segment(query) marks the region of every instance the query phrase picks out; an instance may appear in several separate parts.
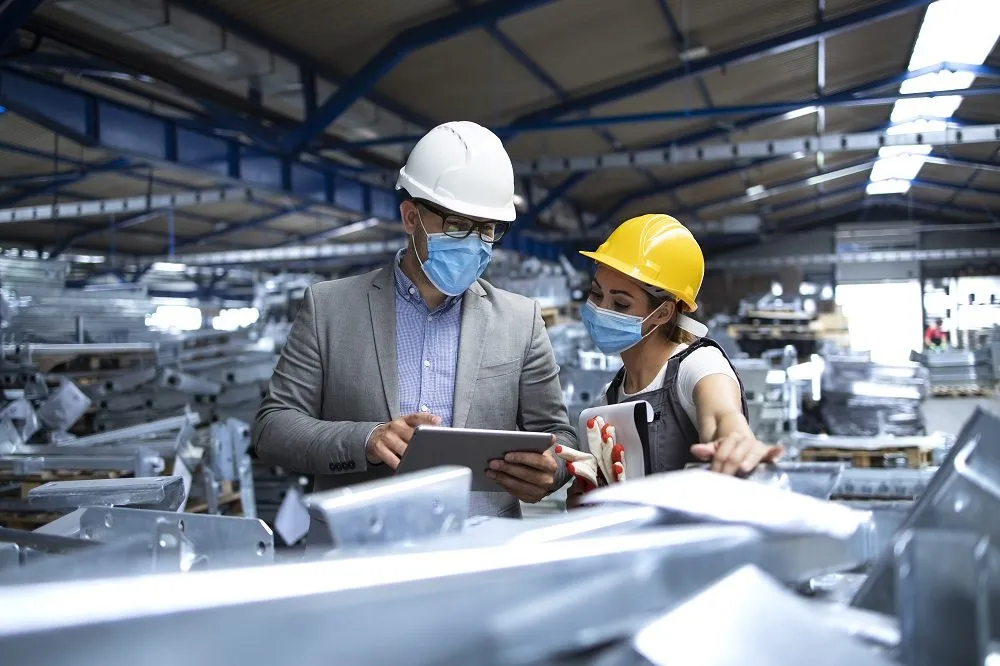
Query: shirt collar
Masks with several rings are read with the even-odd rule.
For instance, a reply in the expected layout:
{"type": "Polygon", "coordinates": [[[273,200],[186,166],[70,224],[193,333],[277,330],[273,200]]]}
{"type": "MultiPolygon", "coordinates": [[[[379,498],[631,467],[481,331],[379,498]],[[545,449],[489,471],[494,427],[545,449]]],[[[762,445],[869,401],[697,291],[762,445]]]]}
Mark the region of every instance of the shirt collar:
{"type": "MultiPolygon", "coordinates": [[[[412,303],[420,303],[426,306],[416,286],[404,272],[401,267],[402,258],[406,250],[402,249],[397,252],[393,265],[395,280],[395,285],[397,293],[405,300],[412,303]]],[[[457,302],[461,301],[462,295],[456,296],[447,296],[443,303],[434,311],[443,311],[449,309],[457,302]]]]}

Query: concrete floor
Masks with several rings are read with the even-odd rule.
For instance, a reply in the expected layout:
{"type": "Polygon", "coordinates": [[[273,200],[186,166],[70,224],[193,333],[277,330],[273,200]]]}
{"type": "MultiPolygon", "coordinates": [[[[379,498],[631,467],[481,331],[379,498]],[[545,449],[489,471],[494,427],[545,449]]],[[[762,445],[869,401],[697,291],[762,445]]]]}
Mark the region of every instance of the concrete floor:
{"type": "Polygon", "coordinates": [[[1000,397],[995,395],[988,397],[943,397],[929,398],[924,404],[923,409],[928,432],[939,431],[954,435],[958,433],[962,427],[978,406],[991,410],[1000,416],[1000,397]]]}

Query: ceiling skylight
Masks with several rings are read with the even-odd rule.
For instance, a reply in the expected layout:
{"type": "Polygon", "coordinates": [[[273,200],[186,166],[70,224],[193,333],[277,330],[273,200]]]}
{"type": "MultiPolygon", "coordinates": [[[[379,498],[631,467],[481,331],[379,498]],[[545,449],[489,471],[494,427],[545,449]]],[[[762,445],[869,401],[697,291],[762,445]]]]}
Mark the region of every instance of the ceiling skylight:
{"type": "MultiPolygon", "coordinates": [[[[908,67],[909,72],[944,63],[982,65],[993,49],[1000,35],[1000,0],[938,0],[928,6],[908,67]]],[[[870,194],[905,194],[924,163],[924,158],[932,149],[928,146],[897,146],[880,149],[878,159],[872,170],[866,192],[870,194]]],[[[949,95],[930,98],[914,98],[896,101],[890,117],[892,125],[888,133],[942,131],[964,99],[960,95],[949,95]]],[[[973,73],[941,71],[906,80],[900,87],[900,93],[906,94],[970,88],[975,78],[973,73]]]]}

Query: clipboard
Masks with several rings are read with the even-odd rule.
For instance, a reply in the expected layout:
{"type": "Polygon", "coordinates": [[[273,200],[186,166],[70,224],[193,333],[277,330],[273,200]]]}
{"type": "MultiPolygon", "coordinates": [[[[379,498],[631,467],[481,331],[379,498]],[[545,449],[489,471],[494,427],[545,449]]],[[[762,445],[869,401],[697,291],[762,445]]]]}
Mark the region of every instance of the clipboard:
{"type": "Polygon", "coordinates": [[[644,477],[650,471],[649,446],[649,425],[654,419],[654,411],[650,403],[642,400],[611,405],[603,405],[584,410],[580,415],[577,430],[581,450],[589,453],[586,424],[592,418],[600,416],[609,424],[615,427],[618,442],[624,447],[625,460],[628,467],[628,480],[644,477]],[[643,461],[641,468],[631,461],[643,461]]]}
{"type": "Polygon", "coordinates": [[[503,431],[453,428],[434,426],[417,426],[396,470],[396,474],[406,474],[444,465],[456,465],[469,468],[472,472],[471,491],[508,492],[502,486],[487,477],[485,473],[491,460],[502,459],[506,453],[518,451],[541,453],[552,446],[552,434],[518,431],[503,431]]]}

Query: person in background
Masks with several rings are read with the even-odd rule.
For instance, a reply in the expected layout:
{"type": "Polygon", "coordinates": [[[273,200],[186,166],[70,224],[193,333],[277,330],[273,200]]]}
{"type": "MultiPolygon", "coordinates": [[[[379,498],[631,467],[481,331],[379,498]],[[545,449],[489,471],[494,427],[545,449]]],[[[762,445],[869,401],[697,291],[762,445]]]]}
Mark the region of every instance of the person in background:
{"type": "Polygon", "coordinates": [[[924,340],[925,346],[928,350],[939,351],[944,349],[947,341],[947,334],[943,329],[943,323],[942,319],[936,319],[933,323],[928,326],[925,332],[924,340]]]}
{"type": "MultiPolygon", "coordinates": [[[[399,209],[408,244],[385,267],[364,275],[314,284],[307,289],[255,422],[252,444],[259,459],[297,472],[316,474],[317,492],[391,475],[405,452],[415,429],[422,425],[552,433],[554,443],[574,447],[577,437],[568,422],[553,353],[537,301],[495,288],[481,278],[499,241],[515,218],[513,166],[500,140],[489,130],[471,122],[450,122],[434,128],[415,145],[398,177],[399,209]]],[[[516,452],[490,463],[490,475],[508,492],[472,493],[470,515],[521,516],[519,500],[534,504],[570,479],[563,464],[550,450],[543,453],[516,452]]]]}
{"type": "MultiPolygon", "coordinates": [[[[782,452],[781,447],[764,444],[754,436],[747,419],[747,407],[743,387],[729,359],[717,343],[705,337],[707,328],[687,315],[697,309],[696,301],[704,273],[703,253],[691,233],[676,219],[660,213],[628,219],[594,252],[580,253],[598,263],[588,299],[582,309],[581,319],[598,349],[604,353],[621,355],[624,366],[605,390],[606,404],[644,400],[651,404],[656,417],[649,427],[647,475],[682,469],[690,463],[708,462],[712,471],[733,475],[746,475],[762,462],[775,461],[782,452]]],[[[576,478],[570,493],[572,498],[598,485],[619,480],[620,472],[645,461],[624,460],[621,446],[605,447],[605,461],[587,459],[589,455],[601,458],[592,442],[590,454],[557,446],[557,454],[567,460],[570,471],[576,478]]],[[[595,434],[607,443],[615,435],[604,430],[595,434]]]]}

